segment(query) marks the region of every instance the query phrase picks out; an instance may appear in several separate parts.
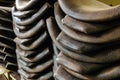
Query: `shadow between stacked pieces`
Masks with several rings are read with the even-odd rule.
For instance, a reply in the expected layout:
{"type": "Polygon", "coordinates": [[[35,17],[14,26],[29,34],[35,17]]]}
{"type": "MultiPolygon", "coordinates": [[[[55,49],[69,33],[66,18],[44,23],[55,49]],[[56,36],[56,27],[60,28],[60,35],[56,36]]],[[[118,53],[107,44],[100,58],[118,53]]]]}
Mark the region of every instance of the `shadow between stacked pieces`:
{"type": "Polygon", "coordinates": [[[89,2],[94,5],[89,5],[84,2],[88,1],[89,0],[69,0],[71,1],[65,0],[58,0],[58,1],[54,6],[54,14],[55,18],[51,17],[47,19],[47,27],[50,35],[53,41],[55,55],[54,58],[54,66],[55,64],[54,71],[54,77],[58,80],[111,80],[120,79],[120,63],[119,65],[120,57],[120,33],[119,35],[120,29],[120,5],[119,5],[112,7],[103,3],[94,0],[89,2]],[[95,5],[98,4],[97,6],[95,5]]]}
{"type": "Polygon", "coordinates": [[[9,0],[4,1],[6,0],[0,0],[0,65],[1,65],[8,69],[12,71],[17,71],[18,67],[17,66],[16,54],[15,49],[16,48],[15,45],[14,41],[13,41],[15,37],[15,34],[14,34],[12,22],[11,9],[14,4],[14,2],[16,1],[12,0],[7,1],[9,0]]]}
{"type": "Polygon", "coordinates": [[[53,10],[51,6],[54,2],[56,0],[47,1],[49,0],[26,0],[28,1],[20,0],[16,0],[16,6],[12,8],[12,14],[13,18],[14,28],[13,28],[15,33],[17,37],[13,40],[16,42],[17,49],[16,47],[17,58],[18,60],[19,69],[18,71],[21,77],[21,80],[53,80],[53,73],[52,69],[53,63],[52,55],[53,53],[52,49],[51,40],[48,34],[46,27],[46,21],[45,23],[46,18],[53,14],[53,10]]]}

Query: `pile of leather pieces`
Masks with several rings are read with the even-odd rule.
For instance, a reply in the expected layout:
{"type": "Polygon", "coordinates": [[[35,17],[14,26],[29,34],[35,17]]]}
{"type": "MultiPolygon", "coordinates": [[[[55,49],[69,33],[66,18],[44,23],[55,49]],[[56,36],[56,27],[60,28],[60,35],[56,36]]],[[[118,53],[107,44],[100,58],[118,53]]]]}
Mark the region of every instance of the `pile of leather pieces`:
{"type": "Polygon", "coordinates": [[[52,56],[53,52],[52,49],[51,40],[48,34],[46,24],[46,18],[47,18],[51,15],[53,15],[53,10],[51,6],[55,1],[56,0],[26,0],[28,1],[22,0],[16,0],[15,7],[12,8],[13,24],[14,24],[13,28],[15,33],[17,37],[13,40],[16,42],[16,50],[18,62],[19,69],[18,72],[20,74],[21,78],[21,80],[53,80],[53,70],[52,72],[53,62],[52,56]]]}
{"type": "Polygon", "coordinates": [[[51,17],[47,19],[47,27],[52,40],[53,40],[54,54],[55,52],[54,61],[54,76],[56,80],[116,80],[120,79],[120,63],[119,65],[120,57],[120,29],[120,19],[119,21],[120,15],[120,5],[118,6],[113,6],[113,7],[100,2],[96,0],[57,0],[59,1],[55,3],[54,8],[54,17],[51,17]],[[89,4],[85,3],[88,2],[89,4]]]}
{"type": "Polygon", "coordinates": [[[15,37],[15,35],[13,29],[12,20],[11,9],[14,4],[14,0],[8,0],[10,1],[4,0],[0,0],[0,65],[12,71],[17,71],[18,67],[17,66],[16,51],[15,53],[16,45],[14,41],[13,41],[15,37]]]}

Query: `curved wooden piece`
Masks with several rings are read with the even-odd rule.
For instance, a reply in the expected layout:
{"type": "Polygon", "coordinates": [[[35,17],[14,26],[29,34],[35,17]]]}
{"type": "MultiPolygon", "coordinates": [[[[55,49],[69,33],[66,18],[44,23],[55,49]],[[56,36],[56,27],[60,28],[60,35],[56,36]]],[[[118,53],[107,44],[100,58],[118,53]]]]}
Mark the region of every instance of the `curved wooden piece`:
{"type": "Polygon", "coordinates": [[[93,63],[89,63],[78,61],[75,60],[66,56],[62,53],[60,53],[56,59],[56,60],[58,63],[59,64],[71,70],[80,74],[84,74],[96,71],[101,69],[107,66],[109,64],[101,64],[93,63]]]}
{"type": "Polygon", "coordinates": [[[46,49],[39,53],[38,52],[38,56],[37,54],[36,56],[31,58],[30,56],[30,58],[26,58],[21,56],[21,59],[29,63],[32,63],[37,62],[41,60],[50,54],[49,49],[47,47],[46,49]]]}
{"type": "Polygon", "coordinates": [[[30,68],[23,65],[22,68],[24,70],[28,72],[29,74],[29,72],[32,73],[38,73],[45,70],[46,69],[50,67],[51,64],[52,66],[53,61],[51,60],[48,61],[40,65],[35,66],[37,67],[30,68]]]}
{"type": "Polygon", "coordinates": [[[120,71],[119,73],[120,68],[120,65],[118,65],[113,67],[107,68],[107,69],[103,71],[95,77],[97,78],[95,79],[101,80],[99,79],[104,79],[108,80],[116,78],[119,78],[120,76],[120,71]]]}
{"type": "MultiPolygon", "coordinates": [[[[41,3],[42,5],[43,1],[37,0],[16,0],[16,8],[21,11],[27,10],[33,7],[34,6],[36,5],[34,4],[41,3]]],[[[45,1],[44,0],[44,2],[45,2],[45,1]]]]}
{"type": "MultiPolygon", "coordinates": [[[[67,71],[66,72],[64,68],[61,67],[63,66],[59,66],[57,70],[54,74],[54,75],[56,79],[57,80],[78,80],[80,79],[73,77],[75,76],[70,75],[67,71]]],[[[83,80],[87,80],[87,78],[83,78],[83,80]]]]}
{"type": "Polygon", "coordinates": [[[45,48],[47,47],[44,47],[40,48],[39,50],[35,50],[34,52],[34,50],[30,51],[22,50],[17,44],[16,48],[17,46],[16,51],[16,53],[23,57],[28,58],[30,58],[36,55],[40,55],[38,54],[49,47],[45,48]]]}
{"type": "MultiPolygon", "coordinates": [[[[97,63],[101,63],[102,59],[101,57],[101,61],[98,60],[90,57],[86,55],[84,55],[81,53],[82,54],[77,54],[77,53],[67,49],[59,43],[56,39],[59,34],[58,27],[57,29],[57,24],[55,22],[54,18],[51,18],[47,19],[47,27],[50,35],[53,41],[58,48],[62,51],[63,51],[64,54],[76,60],[81,61],[90,62],[97,63]]],[[[114,43],[118,45],[120,43],[114,43]]],[[[117,50],[116,53],[117,55],[117,50]]],[[[109,44],[108,46],[110,46],[109,44]]],[[[112,45],[111,44],[111,46],[112,46],[112,45]]],[[[104,59],[104,58],[103,57],[103,59],[104,59]]],[[[108,61],[107,60],[107,62],[108,62],[108,61]]]]}
{"type": "MultiPolygon", "coordinates": [[[[15,41],[18,45],[19,43],[20,48],[24,50],[32,50],[36,48],[42,44],[40,43],[43,43],[47,38],[47,33],[45,32],[41,35],[40,35],[38,39],[37,39],[33,42],[31,43],[33,44],[27,45],[21,44],[20,42],[25,40],[23,39],[15,38],[14,42],[15,41]]],[[[29,43],[28,40],[27,42],[29,43]]],[[[30,38],[30,40],[31,40],[31,39],[30,38]]]]}
{"type": "MultiPolygon", "coordinates": [[[[18,25],[13,26],[15,27],[13,28],[15,33],[18,38],[24,39],[27,38],[25,39],[30,38],[36,35],[36,33],[37,35],[39,31],[40,33],[41,29],[43,29],[45,27],[45,23],[43,19],[41,20],[34,26],[32,26],[32,28],[29,29],[29,30],[21,32],[16,26],[18,25]]],[[[31,26],[30,26],[30,27],[31,27],[31,26]]]]}
{"type": "Polygon", "coordinates": [[[16,21],[16,24],[23,26],[29,25],[34,23],[36,21],[42,18],[42,17],[46,12],[46,11],[50,9],[51,6],[47,3],[46,3],[38,10],[40,11],[38,11],[30,17],[26,19],[24,19],[22,20],[17,17],[15,17],[14,15],[13,20],[16,21]]]}
{"type": "Polygon", "coordinates": [[[79,54],[89,53],[94,51],[98,51],[102,49],[105,49],[106,47],[109,48],[113,46],[113,45],[117,45],[115,43],[103,44],[99,45],[101,44],[93,44],[85,43],[78,41],[75,40],[71,38],[62,32],[61,32],[56,39],[59,43],[69,50],[70,50],[79,54]]]}
{"type": "Polygon", "coordinates": [[[75,77],[76,78],[78,78],[80,80],[89,80],[89,78],[83,75],[73,71],[67,68],[64,68],[68,74],[69,74],[75,77]]]}
{"type": "Polygon", "coordinates": [[[32,74],[28,73],[22,69],[20,69],[18,70],[19,74],[20,74],[24,77],[30,79],[34,78],[35,77],[40,75],[41,74],[30,73],[32,74]]]}
{"type": "Polygon", "coordinates": [[[119,27],[120,26],[119,21],[119,20],[112,21],[108,22],[99,23],[89,22],[81,21],[73,18],[67,15],[62,19],[62,23],[68,27],[80,32],[82,32],[86,34],[90,34],[102,32],[110,29],[114,27],[115,29],[115,27],[119,27]]]}
{"type": "Polygon", "coordinates": [[[48,72],[47,74],[42,75],[42,78],[40,75],[41,74],[30,74],[21,69],[22,70],[17,71],[28,80],[32,80],[30,79],[35,80],[35,79],[40,80],[49,80],[52,76],[53,73],[52,72],[48,72]],[[36,78],[34,77],[39,76],[40,76],[40,77],[36,78]]]}
{"type": "Polygon", "coordinates": [[[114,6],[112,7],[99,1],[95,0],[75,0],[77,1],[73,0],[70,0],[69,2],[66,0],[58,0],[60,6],[64,12],[70,16],[80,20],[89,21],[104,21],[113,19],[118,18],[119,18],[120,13],[119,8],[120,10],[120,5],[114,6]]]}
{"type": "Polygon", "coordinates": [[[76,31],[74,31],[71,29],[62,24],[62,22],[61,21],[64,16],[64,15],[60,9],[58,5],[59,4],[55,4],[55,8],[54,6],[55,10],[55,18],[58,25],[62,31],[66,33],[66,34],[72,38],[77,40],[80,41],[88,43],[105,43],[117,41],[120,39],[120,35],[116,35],[120,32],[120,27],[115,28],[112,30],[108,30],[110,31],[105,32],[102,34],[97,36],[93,35],[88,35],[81,33],[80,33],[76,31]]]}
{"type": "Polygon", "coordinates": [[[37,10],[32,10],[24,11],[20,12],[22,11],[17,11],[15,6],[14,8],[13,6],[12,11],[12,15],[21,19],[24,18],[25,18],[32,16],[35,12],[36,14],[37,10]]]}

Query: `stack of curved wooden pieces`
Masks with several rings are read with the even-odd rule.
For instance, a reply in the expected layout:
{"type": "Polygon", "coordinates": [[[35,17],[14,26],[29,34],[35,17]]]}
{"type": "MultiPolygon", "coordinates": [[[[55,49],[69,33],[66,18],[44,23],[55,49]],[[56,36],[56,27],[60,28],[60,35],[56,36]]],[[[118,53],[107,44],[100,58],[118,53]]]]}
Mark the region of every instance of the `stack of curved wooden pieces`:
{"type": "Polygon", "coordinates": [[[15,33],[17,37],[13,40],[16,42],[16,49],[17,57],[18,61],[19,69],[18,71],[21,77],[21,80],[53,80],[53,73],[52,68],[53,64],[52,53],[53,53],[51,45],[51,41],[46,28],[46,24],[45,19],[51,15],[53,14],[53,10],[51,6],[52,3],[53,5],[54,0],[25,0],[16,0],[16,6],[12,8],[12,14],[13,18],[14,28],[13,28],[15,33]]]}
{"type": "Polygon", "coordinates": [[[111,8],[111,6],[102,3],[98,1],[94,4],[95,0],[67,0],[58,0],[58,4],[56,2],[54,6],[55,18],[51,17],[47,19],[47,27],[50,35],[53,41],[55,55],[54,64],[55,64],[54,71],[54,75],[56,79],[57,80],[115,80],[120,78],[120,63],[119,65],[120,57],[120,33],[119,35],[120,29],[120,24],[119,20],[120,16],[120,5],[111,8]],[[94,5],[83,4],[87,2],[92,4],[94,5]]]}
{"type": "Polygon", "coordinates": [[[14,0],[8,0],[10,1],[6,0],[0,0],[0,64],[7,68],[8,69],[13,71],[17,71],[17,62],[15,49],[15,47],[16,49],[15,44],[13,40],[14,40],[15,36],[13,29],[12,21],[11,8],[14,4],[14,0]]]}

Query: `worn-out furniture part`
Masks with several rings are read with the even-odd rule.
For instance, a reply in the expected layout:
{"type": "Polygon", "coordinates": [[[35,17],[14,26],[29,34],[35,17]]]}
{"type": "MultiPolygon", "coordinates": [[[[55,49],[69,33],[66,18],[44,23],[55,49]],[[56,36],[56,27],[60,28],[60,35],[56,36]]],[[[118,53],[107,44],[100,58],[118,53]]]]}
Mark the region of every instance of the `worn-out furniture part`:
{"type": "Polygon", "coordinates": [[[16,43],[16,49],[17,57],[19,68],[18,73],[20,74],[21,78],[21,80],[53,80],[53,56],[52,45],[50,37],[47,31],[46,22],[45,23],[46,19],[47,18],[51,15],[53,15],[53,10],[51,6],[55,1],[56,0],[26,0],[28,1],[22,0],[16,0],[16,5],[12,8],[13,24],[14,24],[13,29],[16,35],[16,37],[14,40],[16,43]]]}
{"type": "Polygon", "coordinates": [[[94,0],[88,1],[90,0],[69,0],[71,1],[63,0],[58,0],[58,3],[55,3],[54,8],[54,14],[55,18],[53,17],[48,18],[46,22],[47,22],[47,27],[50,35],[53,42],[54,52],[55,53],[54,60],[54,76],[56,80],[115,80],[120,79],[120,71],[119,73],[120,67],[120,63],[119,65],[120,57],[120,41],[119,43],[120,37],[119,30],[120,26],[119,21],[120,14],[119,5],[115,6],[112,7],[108,5],[98,1],[94,0]],[[87,4],[86,1],[90,2],[92,5],[87,4]],[[97,6],[95,8],[95,5],[99,5],[97,6]],[[107,12],[112,12],[111,14],[107,12]],[[91,11],[88,10],[90,9],[91,11]]]}

